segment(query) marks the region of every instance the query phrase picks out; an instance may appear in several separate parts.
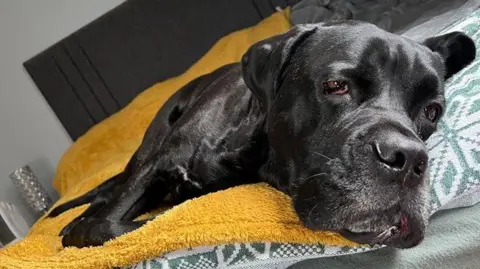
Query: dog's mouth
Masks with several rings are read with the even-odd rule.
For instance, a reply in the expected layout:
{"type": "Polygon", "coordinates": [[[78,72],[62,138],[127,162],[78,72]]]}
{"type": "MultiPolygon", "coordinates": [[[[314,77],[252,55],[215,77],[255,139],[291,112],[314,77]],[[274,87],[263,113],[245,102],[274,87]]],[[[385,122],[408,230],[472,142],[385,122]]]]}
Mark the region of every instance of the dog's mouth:
{"type": "Polygon", "coordinates": [[[346,229],[339,231],[341,235],[348,239],[361,244],[376,245],[389,245],[402,248],[411,247],[401,243],[409,234],[411,232],[408,223],[408,218],[404,215],[400,218],[400,222],[388,228],[383,231],[377,232],[354,232],[346,229]]]}
{"type": "MultiPolygon", "coordinates": [[[[404,187],[394,179],[386,180],[377,176],[369,170],[361,173],[352,169],[347,169],[340,159],[333,159],[319,170],[326,172],[320,173],[313,171],[307,173],[306,180],[299,181],[291,187],[294,208],[299,218],[307,228],[314,230],[327,230],[337,232],[347,239],[360,244],[377,245],[384,245],[397,248],[408,248],[416,246],[423,240],[427,221],[426,207],[428,184],[422,178],[416,188],[404,187]]],[[[423,177],[427,177],[426,173],[423,177]]]]}

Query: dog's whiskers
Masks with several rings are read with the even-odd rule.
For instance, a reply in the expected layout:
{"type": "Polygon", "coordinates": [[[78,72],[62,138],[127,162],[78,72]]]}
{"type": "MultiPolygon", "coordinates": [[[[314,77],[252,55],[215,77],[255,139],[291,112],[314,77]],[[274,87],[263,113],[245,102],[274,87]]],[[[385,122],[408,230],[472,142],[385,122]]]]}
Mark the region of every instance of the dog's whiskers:
{"type": "Polygon", "coordinates": [[[315,204],[313,208],[312,206],[312,208],[309,212],[307,218],[307,219],[311,219],[311,216],[313,212],[316,208],[318,205],[319,204],[315,204]]]}
{"type": "Polygon", "coordinates": [[[330,161],[331,160],[333,159],[321,153],[313,151],[308,151],[314,154],[322,157],[330,161]]]}
{"type": "Polygon", "coordinates": [[[315,174],[305,178],[304,180],[307,180],[318,176],[327,175],[327,173],[319,173],[315,174]]]}
{"type": "Polygon", "coordinates": [[[298,187],[300,186],[300,182],[303,182],[310,179],[318,176],[327,175],[327,173],[325,173],[321,172],[323,173],[319,173],[312,175],[311,175],[305,178],[298,178],[297,182],[299,183],[293,184],[290,186],[294,187],[298,187]]]}

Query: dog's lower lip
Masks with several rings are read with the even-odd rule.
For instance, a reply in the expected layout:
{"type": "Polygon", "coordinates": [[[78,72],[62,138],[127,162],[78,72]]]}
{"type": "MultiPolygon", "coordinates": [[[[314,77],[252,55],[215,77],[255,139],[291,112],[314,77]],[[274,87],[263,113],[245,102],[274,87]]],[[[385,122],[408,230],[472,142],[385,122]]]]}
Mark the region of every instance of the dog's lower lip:
{"type": "Polygon", "coordinates": [[[403,214],[400,221],[400,225],[399,225],[401,233],[404,234],[408,232],[408,218],[404,215],[403,214]]]}
{"type": "Polygon", "coordinates": [[[347,229],[345,229],[344,232],[354,235],[361,236],[368,236],[372,235],[373,236],[378,234],[378,232],[354,232],[347,229]]]}
{"type": "Polygon", "coordinates": [[[407,225],[407,216],[402,216],[399,224],[392,226],[385,230],[380,232],[355,232],[345,229],[339,232],[340,234],[348,239],[361,244],[367,244],[371,245],[380,244],[385,244],[399,238],[403,237],[407,234],[408,230],[407,225]]]}
{"type": "Polygon", "coordinates": [[[339,232],[341,235],[348,239],[361,244],[371,244],[376,237],[381,233],[377,232],[353,232],[347,229],[345,229],[339,232]]]}

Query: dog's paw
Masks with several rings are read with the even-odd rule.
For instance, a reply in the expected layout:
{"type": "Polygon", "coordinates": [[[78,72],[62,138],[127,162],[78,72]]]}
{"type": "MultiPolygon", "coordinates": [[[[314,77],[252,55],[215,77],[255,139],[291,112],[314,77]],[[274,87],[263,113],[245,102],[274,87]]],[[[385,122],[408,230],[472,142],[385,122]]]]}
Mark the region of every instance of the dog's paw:
{"type": "Polygon", "coordinates": [[[124,233],[116,227],[116,222],[105,220],[92,218],[88,218],[83,218],[73,222],[65,227],[63,231],[64,235],[62,239],[62,243],[63,247],[76,247],[80,248],[94,246],[101,246],[105,242],[118,236],[124,233]]]}
{"type": "Polygon", "coordinates": [[[84,243],[86,243],[84,239],[85,231],[85,227],[82,225],[77,225],[81,223],[79,222],[75,223],[73,222],[68,225],[61,231],[61,235],[63,235],[62,242],[63,247],[76,247],[80,248],[88,246],[84,243]]]}
{"type": "Polygon", "coordinates": [[[78,240],[73,236],[69,234],[66,234],[62,239],[62,245],[64,248],[69,247],[76,247],[81,248],[85,246],[78,240]]]}
{"type": "Polygon", "coordinates": [[[64,227],[60,232],[59,234],[60,236],[64,236],[70,232],[77,224],[83,220],[83,218],[79,218],[81,219],[75,219],[64,227]]]}
{"type": "Polygon", "coordinates": [[[91,246],[95,246],[102,245],[104,241],[99,241],[94,239],[102,239],[97,237],[90,238],[91,230],[96,226],[92,225],[95,221],[94,219],[86,218],[75,220],[69,224],[61,231],[61,235],[63,235],[62,242],[63,247],[76,247],[81,248],[91,246]]]}

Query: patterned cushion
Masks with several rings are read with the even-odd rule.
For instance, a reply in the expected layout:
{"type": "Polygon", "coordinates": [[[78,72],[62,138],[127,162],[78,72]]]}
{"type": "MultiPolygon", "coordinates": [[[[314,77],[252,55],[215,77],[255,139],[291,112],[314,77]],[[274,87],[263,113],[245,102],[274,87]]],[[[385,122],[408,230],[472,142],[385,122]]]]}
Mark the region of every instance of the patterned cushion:
{"type": "MultiPolygon", "coordinates": [[[[439,124],[439,130],[429,139],[427,144],[430,155],[431,205],[431,210],[435,211],[459,197],[469,194],[474,195],[478,200],[478,188],[480,184],[480,69],[480,61],[476,60],[475,62],[448,81],[446,87],[446,112],[439,124]]],[[[477,47],[477,55],[480,55],[480,12],[478,10],[467,19],[443,32],[460,31],[465,32],[475,40],[477,47]]]]}
{"type": "MultiPolygon", "coordinates": [[[[476,61],[447,82],[446,92],[447,110],[439,125],[439,130],[428,140],[427,144],[430,154],[431,213],[443,208],[460,197],[471,196],[470,203],[479,202],[480,194],[480,61],[476,61]]],[[[353,248],[312,245],[285,244],[266,242],[260,243],[235,244],[193,248],[169,253],[153,259],[144,261],[128,268],[142,269],[146,268],[171,269],[252,268],[286,268],[290,265],[302,260],[315,258],[350,254],[374,250],[382,245],[371,248],[361,247],[353,248]]],[[[480,55],[480,11],[476,11],[468,17],[445,30],[444,33],[454,31],[463,31],[475,40],[477,47],[477,55],[480,55]]]]}

